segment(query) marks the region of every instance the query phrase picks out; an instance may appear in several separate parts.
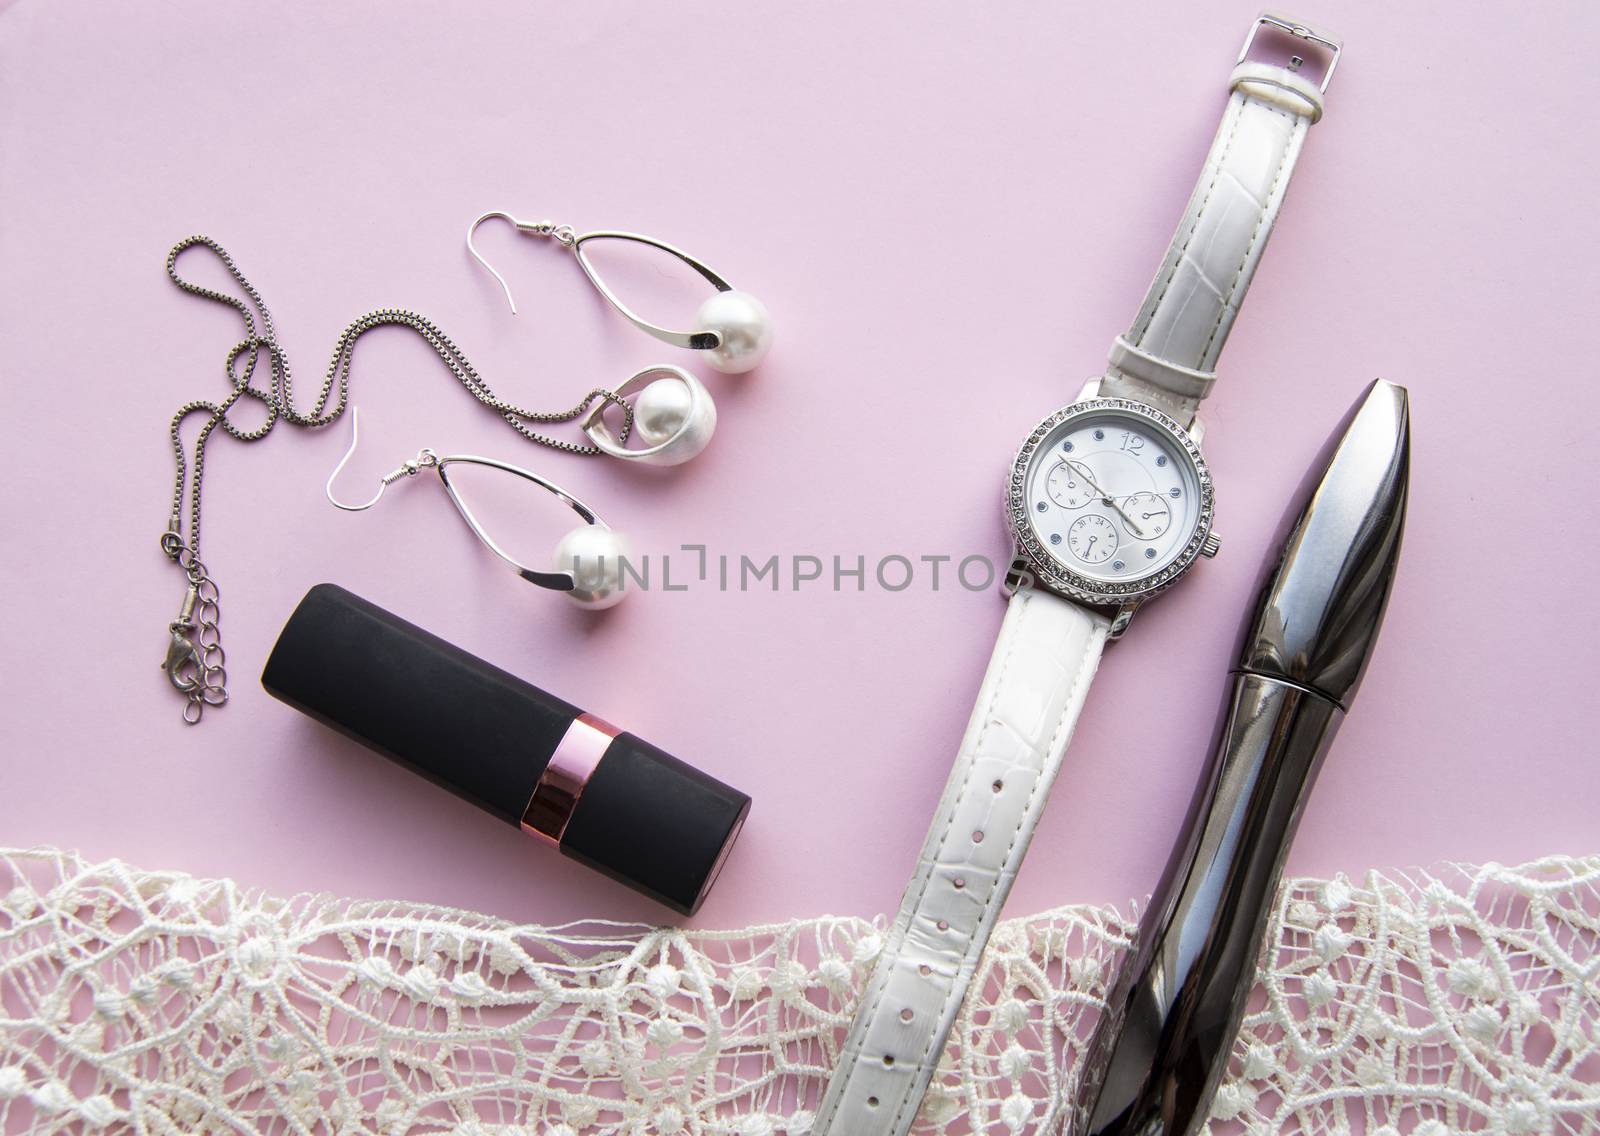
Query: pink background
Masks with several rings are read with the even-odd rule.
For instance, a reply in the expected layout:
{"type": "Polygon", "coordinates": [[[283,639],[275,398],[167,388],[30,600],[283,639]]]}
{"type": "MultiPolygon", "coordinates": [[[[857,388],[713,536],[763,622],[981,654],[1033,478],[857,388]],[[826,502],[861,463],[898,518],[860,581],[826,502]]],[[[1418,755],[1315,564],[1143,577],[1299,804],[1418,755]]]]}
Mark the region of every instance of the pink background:
{"type": "MultiPolygon", "coordinates": [[[[405,332],[376,334],[358,352],[354,388],[369,426],[356,470],[368,477],[423,445],[513,459],[569,485],[649,551],[700,541],[717,554],[1005,555],[997,505],[1004,465],[1034,421],[1068,399],[1136,309],[1208,146],[1250,4],[1170,4],[1126,19],[1109,4],[502,5],[470,25],[456,4],[121,5],[19,2],[0,13],[0,347],[7,475],[0,843],[45,843],[264,886],[435,901],[541,922],[587,915],[657,920],[668,915],[269,700],[257,678],[278,627],[310,584],[332,579],[751,791],[755,811],[700,925],[892,909],[940,789],[1003,611],[996,596],[960,590],[652,593],[594,620],[519,582],[467,539],[443,498],[418,486],[359,518],[334,513],[320,493],[346,438],[285,429],[251,448],[220,439],[211,452],[205,555],[221,585],[234,701],[188,730],[157,666],[182,583],[158,549],[172,473],[165,421],[181,401],[220,394],[236,318],[170,287],[161,261],[178,237],[203,231],[229,247],[270,304],[308,401],[338,330],[370,307],[408,305],[436,318],[508,397],[554,408],[657,360],[696,367],[721,401],[721,432],[695,465],[661,474],[535,450],[472,402],[405,332]],[[486,231],[524,306],[513,319],[461,248],[466,220],[488,207],[658,235],[692,250],[770,305],[780,337],[769,362],[751,377],[723,377],[625,327],[549,247],[486,231]]],[[[1365,3],[1300,7],[1350,44],[1206,412],[1225,551],[1143,615],[1106,661],[1010,910],[1125,898],[1154,884],[1206,748],[1235,631],[1272,529],[1314,450],[1361,388],[1378,374],[1411,386],[1416,430],[1413,504],[1402,572],[1368,681],[1303,820],[1293,872],[1596,850],[1599,771],[1592,742],[1598,512],[1592,443],[1595,209],[1598,8],[1365,3]]]]}

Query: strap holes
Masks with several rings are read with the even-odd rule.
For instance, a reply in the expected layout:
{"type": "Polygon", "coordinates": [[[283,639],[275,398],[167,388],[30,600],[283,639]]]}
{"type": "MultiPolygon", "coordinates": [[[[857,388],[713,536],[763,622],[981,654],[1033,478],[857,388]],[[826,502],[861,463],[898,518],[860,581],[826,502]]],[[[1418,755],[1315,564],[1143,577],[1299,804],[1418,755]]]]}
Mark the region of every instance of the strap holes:
{"type": "Polygon", "coordinates": [[[903,1022],[910,1022],[913,1018],[914,1015],[912,1010],[908,1007],[901,1010],[899,1016],[903,1022]]]}
{"type": "Polygon", "coordinates": [[[953,886],[958,890],[966,888],[966,880],[962,877],[956,877],[953,881],[953,886]]]}
{"type": "Polygon", "coordinates": [[[869,1107],[876,1108],[879,1106],[879,1098],[875,1096],[869,1096],[866,1102],[869,1107]]]}
{"type": "Polygon", "coordinates": [[[947,920],[940,919],[937,923],[938,929],[942,932],[949,930],[949,924],[947,920]]]}
{"type": "Polygon", "coordinates": [[[919,967],[919,974],[925,977],[931,975],[931,966],[927,964],[921,964],[919,967]]]}
{"type": "Polygon", "coordinates": [[[892,1067],[895,1063],[895,1058],[891,1055],[886,1054],[882,1057],[882,1061],[885,1067],[892,1067]]]}
{"type": "Polygon", "coordinates": [[[1000,779],[995,779],[992,784],[992,791],[998,793],[1002,791],[1004,787],[1004,782],[1000,779]]]}
{"type": "Polygon", "coordinates": [[[982,830],[975,830],[972,834],[972,841],[975,843],[982,843],[984,839],[984,834],[982,830]]]}

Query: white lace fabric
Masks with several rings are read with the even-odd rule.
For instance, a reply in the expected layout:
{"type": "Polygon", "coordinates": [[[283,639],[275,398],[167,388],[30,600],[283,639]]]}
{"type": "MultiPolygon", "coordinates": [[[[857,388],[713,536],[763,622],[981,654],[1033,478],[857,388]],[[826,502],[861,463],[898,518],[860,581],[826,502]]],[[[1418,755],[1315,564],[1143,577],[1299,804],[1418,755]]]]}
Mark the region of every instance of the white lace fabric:
{"type": "MultiPolygon", "coordinates": [[[[881,943],[881,922],[828,917],[717,933],[601,923],[538,928],[448,908],[314,896],[277,898],[234,885],[51,851],[0,851],[0,1132],[431,1134],[802,1136],[835,1058],[860,986],[881,943]]],[[[1275,907],[1255,991],[1208,1129],[1215,1133],[1600,1133],[1600,856],[1286,882],[1275,907]]],[[[1067,907],[999,925],[914,1130],[926,1134],[1056,1132],[1080,1057],[1136,918],[1107,908],[1067,907]]]]}

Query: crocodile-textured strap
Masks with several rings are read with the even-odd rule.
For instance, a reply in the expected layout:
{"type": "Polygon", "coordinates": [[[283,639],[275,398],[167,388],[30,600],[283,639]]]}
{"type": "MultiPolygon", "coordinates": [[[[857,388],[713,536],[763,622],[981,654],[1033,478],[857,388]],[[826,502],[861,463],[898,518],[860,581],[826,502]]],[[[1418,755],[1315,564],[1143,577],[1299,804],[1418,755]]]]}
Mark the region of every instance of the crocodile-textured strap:
{"type": "Polygon", "coordinates": [[[1322,94],[1318,87],[1289,69],[1257,62],[1242,62],[1232,74],[1230,99],[1199,180],[1168,251],[1131,328],[1116,340],[1102,389],[1104,396],[1133,398],[1156,406],[1187,426],[1214,381],[1213,370],[1270,235],[1308,128],[1322,116],[1322,94]]]}
{"type": "Polygon", "coordinates": [[[1109,629],[1108,617],[1026,586],[1012,597],[974,712],[901,907],[866,988],[812,1128],[813,1136],[902,1136],[911,1125],[990,932],[1021,863],[1100,659],[1109,629]]]}

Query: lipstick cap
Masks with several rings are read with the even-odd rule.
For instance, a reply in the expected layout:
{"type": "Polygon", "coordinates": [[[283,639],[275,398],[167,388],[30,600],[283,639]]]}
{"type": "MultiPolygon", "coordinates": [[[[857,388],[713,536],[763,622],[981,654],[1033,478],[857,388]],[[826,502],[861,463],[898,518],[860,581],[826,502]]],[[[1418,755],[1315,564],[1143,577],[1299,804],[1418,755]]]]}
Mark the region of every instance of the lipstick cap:
{"type": "Polygon", "coordinates": [[[751,798],[649,744],[334,585],[313,587],[288,620],[262,674],[263,686],[274,696],[529,834],[555,845],[566,855],[684,914],[693,914],[706,896],[743,823],[751,798]]]}

